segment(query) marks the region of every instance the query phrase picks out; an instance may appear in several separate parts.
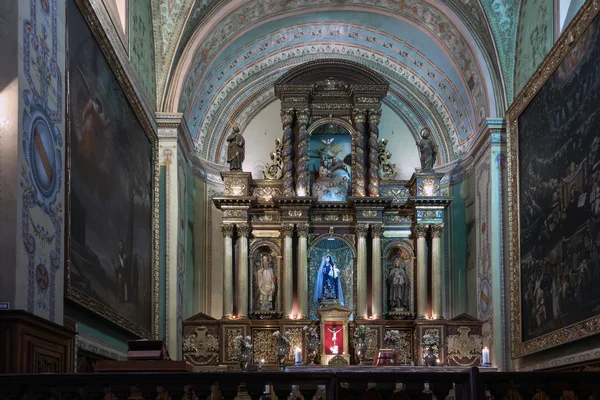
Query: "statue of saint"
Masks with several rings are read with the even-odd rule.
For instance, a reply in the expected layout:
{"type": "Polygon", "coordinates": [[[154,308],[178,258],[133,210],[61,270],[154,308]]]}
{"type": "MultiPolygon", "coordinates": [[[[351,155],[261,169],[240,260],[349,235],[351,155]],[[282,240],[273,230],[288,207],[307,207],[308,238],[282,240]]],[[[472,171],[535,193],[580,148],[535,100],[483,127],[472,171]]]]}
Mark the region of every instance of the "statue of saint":
{"type": "Polygon", "coordinates": [[[431,136],[431,131],[427,128],[423,128],[421,132],[421,136],[422,138],[419,143],[420,158],[421,166],[421,171],[429,171],[433,170],[438,151],[437,146],[435,142],[431,136]]]}
{"type": "Polygon", "coordinates": [[[245,140],[242,135],[238,126],[234,124],[232,131],[226,139],[228,143],[227,156],[227,162],[229,163],[231,171],[242,171],[242,164],[245,158],[245,140]]]}
{"type": "Polygon", "coordinates": [[[408,308],[408,304],[406,304],[406,292],[408,285],[408,278],[405,270],[405,266],[400,257],[396,257],[394,260],[394,265],[390,271],[387,279],[388,285],[388,302],[390,310],[404,310],[408,308]]]}
{"type": "Polygon", "coordinates": [[[339,269],[335,264],[335,260],[329,255],[325,255],[322,259],[322,261],[318,271],[315,285],[314,298],[314,302],[320,302],[324,300],[336,300],[340,305],[344,305],[344,301],[339,269]]]}
{"type": "Polygon", "coordinates": [[[261,259],[260,266],[257,272],[257,278],[259,294],[259,303],[258,308],[262,311],[268,311],[273,310],[273,298],[275,290],[275,277],[271,263],[267,254],[262,254],[261,259]]]}

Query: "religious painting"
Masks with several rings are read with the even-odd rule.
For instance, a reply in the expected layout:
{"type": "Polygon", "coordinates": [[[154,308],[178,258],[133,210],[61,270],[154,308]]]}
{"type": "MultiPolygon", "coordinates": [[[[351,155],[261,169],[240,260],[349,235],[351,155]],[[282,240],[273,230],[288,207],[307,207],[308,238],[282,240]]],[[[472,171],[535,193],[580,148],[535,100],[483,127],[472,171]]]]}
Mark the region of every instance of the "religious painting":
{"type": "Polygon", "coordinates": [[[398,241],[392,243],[384,249],[383,269],[385,282],[384,281],[383,296],[384,312],[395,319],[401,319],[410,318],[414,312],[414,303],[413,296],[414,292],[413,281],[413,276],[414,260],[412,248],[405,242],[398,241]]]}
{"type": "Polygon", "coordinates": [[[263,319],[271,318],[277,315],[281,309],[279,302],[280,298],[280,274],[278,250],[272,243],[264,242],[253,246],[250,252],[250,257],[251,263],[250,268],[252,293],[251,298],[251,309],[255,317],[263,319]]]}
{"type": "Polygon", "coordinates": [[[596,290],[600,283],[600,135],[600,25],[600,21],[587,6],[577,18],[580,22],[571,25],[572,30],[564,35],[562,40],[577,34],[573,27],[580,27],[581,36],[570,46],[558,44],[541,70],[546,72],[534,78],[509,112],[509,200],[511,251],[511,288],[513,309],[520,311],[512,316],[513,357],[529,354],[597,333],[600,320],[600,291],[596,290]],[[525,96],[535,92],[531,100],[525,96]],[[558,64],[554,70],[547,65],[558,64]]]}
{"type": "Polygon", "coordinates": [[[69,113],[70,175],[69,296],[79,303],[99,313],[140,336],[149,337],[152,330],[153,286],[151,282],[153,266],[153,145],[128,102],[126,96],[74,1],[68,1],[69,113]]]}
{"type": "Polygon", "coordinates": [[[354,304],[353,293],[354,250],[349,243],[334,235],[317,241],[310,249],[309,258],[309,311],[311,319],[316,319],[317,311],[322,304],[338,304],[352,310],[354,304]]]}
{"type": "Polygon", "coordinates": [[[312,133],[310,139],[310,155],[311,189],[312,196],[317,196],[319,201],[346,201],[351,189],[352,142],[350,133],[344,126],[333,123],[318,126],[312,133]]]}

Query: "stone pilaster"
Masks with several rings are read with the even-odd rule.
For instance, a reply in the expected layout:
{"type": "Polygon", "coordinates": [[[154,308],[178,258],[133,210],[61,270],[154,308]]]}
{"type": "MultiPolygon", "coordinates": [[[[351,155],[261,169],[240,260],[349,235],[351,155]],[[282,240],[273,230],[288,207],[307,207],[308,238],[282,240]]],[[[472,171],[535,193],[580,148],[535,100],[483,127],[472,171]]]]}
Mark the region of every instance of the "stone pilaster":
{"type": "Polygon", "coordinates": [[[382,301],[383,303],[382,288],[383,283],[382,280],[381,237],[384,228],[383,224],[371,225],[372,247],[372,314],[373,318],[378,318],[382,317],[383,312],[382,301]]]}
{"type": "Polygon", "coordinates": [[[292,239],[294,227],[294,224],[287,223],[282,225],[282,231],[284,236],[283,243],[283,313],[285,318],[289,318],[293,312],[293,264],[292,245],[293,247],[292,239]]]}
{"type": "Polygon", "coordinates": [[[443,293],[442,280],[442,266],[441,241],[441,237],[443,230],[443,224],[431,225],[432,245],[432,275],[431,279],[432,283],[432,316],[435,318],[443,318],[443,312],[442,297],[443,293]]]}
{"type": "Polygon", "coordinates": [[[238,247],[239,255],[237,261],[236,278],[237,276],[237,316],[240,317],[245,318],[249,316],[248,303],[249,295],[248,290],[249,286],[248,273],[248,243],[249,225],[246,223],[236,224],[238,235],[238,247]]]}
{"type": "Polygon", "coordinates": [[[417,244],[417,291],[417,318],[422,319],[428,317],[428,305],[427,286],[428,275],[426,259],[426,243],[427,225],[416,225],[413,232],[416,238],[417,244]]]}
{"type": "Polygon", "coordinates": [[[357,246],[357,313],[357,318],[364,318],[368,316],[367,293],[367,250],[366,237],[368,233],[369,225],[367,224],[356,224],[357,246]]]}
{"type": "Polygon", "coordinates": [[[307,247],[308,243],[308,238],[309,224],[305,223],[297,224],[298,243],[297,275],[298,278],[297,287],[298,318],[308,318],[308,278],[307,274],[308,270],[308,251],[307,247]]]}
{"type": "Polygon", "coordinates": [[[232,238],[234,230],[234,224],[222,224],[221,226],[224,239],[224,253],[223,276],[223,319],[233,317],[233,273],[232,269],[233,259],[233,247],[232,238]]]}

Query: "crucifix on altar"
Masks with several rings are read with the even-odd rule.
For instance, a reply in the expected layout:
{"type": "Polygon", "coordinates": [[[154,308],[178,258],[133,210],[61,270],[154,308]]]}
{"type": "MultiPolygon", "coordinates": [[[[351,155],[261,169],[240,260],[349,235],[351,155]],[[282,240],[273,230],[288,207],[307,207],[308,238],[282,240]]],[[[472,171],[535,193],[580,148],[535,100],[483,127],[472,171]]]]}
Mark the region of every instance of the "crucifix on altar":
{"type": "Polygon", "coordinates": [[[318,310],[317,315],[321,322],[321,336],[323,339],[321,342],[321,365],[329,365],[334,358],[339,363],[342,359],[349,363],[350,359],[349,351],[348,332],[348,319],[352,311],[336,303],[332,304],[322,304],[322,308],[318,310]]]}

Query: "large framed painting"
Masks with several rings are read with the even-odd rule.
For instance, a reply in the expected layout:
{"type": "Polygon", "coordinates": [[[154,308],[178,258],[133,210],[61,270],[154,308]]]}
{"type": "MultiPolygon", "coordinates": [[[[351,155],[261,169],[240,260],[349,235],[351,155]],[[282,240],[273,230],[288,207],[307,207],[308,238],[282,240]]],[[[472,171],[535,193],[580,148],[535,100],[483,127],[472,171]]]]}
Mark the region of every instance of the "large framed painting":
{"type": "Polygon", "coordinates": [[[600,62],[600,20],[597,2],[588,1],[507,113],[508,123],[508,147],[510,263],[511,323],[512,357],[519,357],[599,333],[600,329],[600,255],[600,62]]]}
{"type": "Polygon", "coordinates": [[[70,228],[67,233],[68,258],[67,297],[141,337],[157,337],[156,306],[157,243],[152,219],[156,214],[156,167],[157,141],[143,116],[143,112],[130,106],[126,90],[131,91],[124,83],[127,79],[117,65],[116,56],[109,62],[94,34],[88,26],[74,0],[68,0],[68,47],[69,85],[68,108],[69,114],[68,139],[70,163],[69,174],[69,212],[70,228]],[[115,68],[121,79],[116,79],[115,68]]]}

